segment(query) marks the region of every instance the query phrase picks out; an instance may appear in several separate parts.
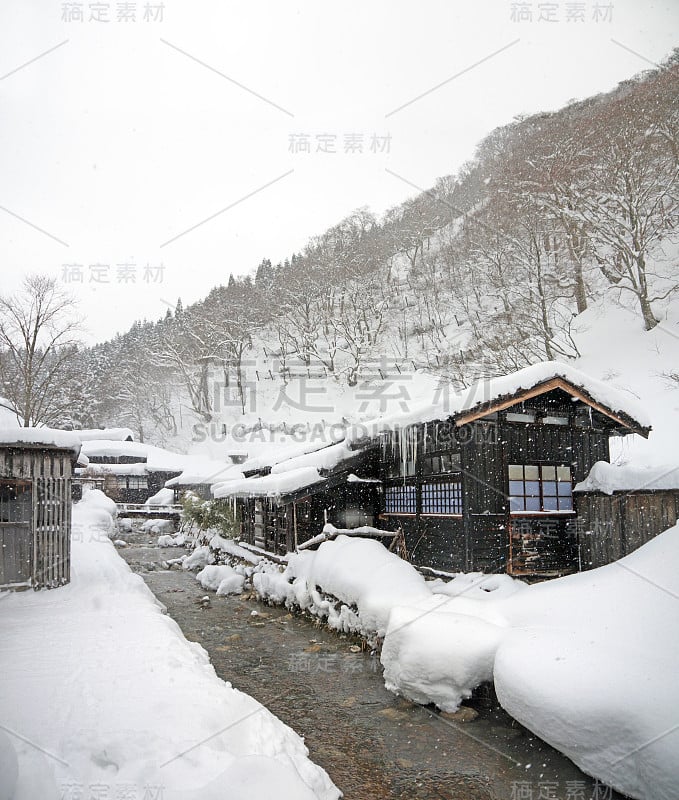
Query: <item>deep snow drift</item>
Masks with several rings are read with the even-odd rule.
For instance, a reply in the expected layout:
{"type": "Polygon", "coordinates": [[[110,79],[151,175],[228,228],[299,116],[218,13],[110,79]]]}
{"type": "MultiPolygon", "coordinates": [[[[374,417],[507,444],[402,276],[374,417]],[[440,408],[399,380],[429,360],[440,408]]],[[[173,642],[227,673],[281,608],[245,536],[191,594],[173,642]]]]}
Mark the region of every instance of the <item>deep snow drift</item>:
{"type": "Polygon", "coordinates": [[[679,525],[620,561],[592,571],[526,587],[505,597],[494,591],[484,600],[463,593],[435,607],[433,602],[393,610],[382,654],[387,687],[420,702],[432,701],[444,707],[454,704],[476,681],[494,679],[499,701],[512,716],[573,760],[584,771],[631,796],[651,800],[668,800],[679,797],[679,687],[675,678],[679,657],[679,578],[675,567],[679,561],[679,525]]]}
{"type": "Polygon", "coordinates": [[[147,588],[117,554],[108,536],[112,527],[108,502],[92,491],[74,509],[72,584],[52,591],[0,594],[1,724],[5,735],[0,735],[0,796],[21,800],[56,800],[103,785],[111,798],[132,787],[135,796],[162,797],[166,800],[243,800],[255,797],[279,800],[331,800],[340,796],[325,772],[310,761],[302,739],[257,702],[217,677],[203,648],[187,641],[147,588]]]}
{"type": "Polygon", "coordinates": [[[494,680],[500,703],[513,717],[565,754],[589,774],[631,796],[648,800],[675,800],[679,795],[679,687],[675,676],[679,659],[679,529],[676,525],[621,561],[598,569],[530,586],[504,575],[460,575],[446,583],[442,579],[426,582],[413,567],[387,551],[380,543],[343,536],[320,545],[319,549],[290,556],[285,570],[262,561],[251,578],[261,597],[310,611],[338,630],[359,631],[368,637],[385,634],[381,656],[386,688],[420,703],[433,703],[451,712],[483,681],[494,680]]]}

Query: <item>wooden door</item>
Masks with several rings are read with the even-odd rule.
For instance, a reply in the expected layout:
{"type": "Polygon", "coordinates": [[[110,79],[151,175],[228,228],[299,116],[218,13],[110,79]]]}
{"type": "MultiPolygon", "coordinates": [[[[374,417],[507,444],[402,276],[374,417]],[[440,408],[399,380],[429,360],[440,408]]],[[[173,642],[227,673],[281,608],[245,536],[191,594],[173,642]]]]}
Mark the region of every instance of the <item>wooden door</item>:
{"type": "Polygon", "coordinates": [[[33,572],[33,553],[31,485],[30,481],[1,479],[0,484],[0,586],[30,585],[33,572]]]}

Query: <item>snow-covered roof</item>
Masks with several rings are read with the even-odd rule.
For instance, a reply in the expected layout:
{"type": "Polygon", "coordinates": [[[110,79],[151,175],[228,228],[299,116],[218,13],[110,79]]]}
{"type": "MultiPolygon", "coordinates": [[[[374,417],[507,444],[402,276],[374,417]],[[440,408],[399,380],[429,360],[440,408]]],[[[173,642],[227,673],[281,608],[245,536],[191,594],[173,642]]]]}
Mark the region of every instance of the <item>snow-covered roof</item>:
{"type": "Polygon", "coordinates": [[[604,461],[595,462],[586,479],[576,485],[575,492],[601,492],[609,495],[619,491],[629,492],[636,491],[672,490],[679,490],[679,465],[640,466],[629,464],[622,466],[616,466],[604,461]]]}
{"type": "MultiPolygon", "coordinates": [[[[178,486],[199,485],[213,485],[228,480],[242,479],[244,476],[240,468],[234,464],[211,459],[196,457],[184,470],[181,474],[168,480],[164,486],[171,488],[178,486]]],[[[194,458],[189,455],[186,460],[194,458]]]]}
{"type": "Polygon", "coordinates": [[[187,460],[191,458],[183,454],[173,452],[148,444],[136,442],[101,440],[91,440],[83,442],[83,451],[90,459],[94,457],[101,458],[118,458],[122,456],[126,457],[145,458],[148,471],[174,471],[181,472],[187,465],[187,460]]]}
{"type": "Polygon", "coordinates": [[[117,464],[109,464],[91,463],[84,469],[77,469],[75,473],[80,474],[86,473],[88,475],[125,475],[142,476],[147,474],[148,470],[146,463],[117,464]]]}
{"type": "Polygon", "coordinates": [[[134,434],[132,430],[128,428],[104,428],[100,429],[84,429],[76,431],[82,442],[94,440],[121,441],[134,440],[134,434]]]}
{"type": "Polygon", "coordinates": [[[0,430],[0,445],[9,445],[22,444],[63,449],[72,451],[76,457],[80,453],[81,441],[75,432],[47,428],[3,427],[0,430]]]}
{"type": "Polygon", "coordinates": [[[305,440],[301,441],[288,437],[278,441],[273,440],[264,444],[260,452],[252,456],[239,465],[239,469],[246,473],[252,471],[273,468],[278,464],[325,449],[329,446],[328,440],[322,437],[309,441],[305,440]]]}
{"type": "Polygon", "coordinates": [[[645,410],[636,397],[622,387],[597,380],[562,362],[549,361],[539,363],[504,376],[479,380],[462,392],[454,392],[445,384],[441,384],[434,402],[416,406],[403,413],[382,417],[360,425],[348,434],[348,438],[359,439],[367,434],[373,436],[396,427],[400,428],[431,421],[453,417],[461,424],[478,412],[479,416],[497,409],[506,401],[510,401],[545,386],[545,391],[558,387],[568,390],[577,390],[585,401],[600,406],[611,415],[618,416],[626,427],[640,431],[647,431],[652,425],[645,410]]]}
{"type": "Polygon", "coordinates": [[[278,474],[306,467],[313,467],[318,470],[332,470],[343,461],[356,455],[357,451],[350,449],[345,441],[323,447],[314,451],[305,453],[274,464],[271,469],[271,474],[278,474]]]}
{"type": "Polygon", "coordinates": [[[279,473],[224,482],[214,485],[212,491],[215,498],[238,497],[264,497],[275,498],[292,493],[328,480],[320,475],[315,467],[306,466],[279,473]]]}
{"type": "MultiPolygon", "coordinates": [[[[311,452],[304,452],[287,459],[276,462],[271,468],[270,475],[233,480],[231,475],[226,475],[226,481],[213,485],[213,496],[218,497],[277,497],[299,491],[326,480],[326,473],[333,470],[344,462],[356,456],[359,451],[350,449],[345,440],[334,444],[319,447],[311,452]]],[[[245,470],[246,464],[238,466],[240,470],[245,470]]],[[[351,476],[354,481],[359,480],[356,476],[351,476]]],[[[233,478],[238,476],[235,470],[233,478]]]]}

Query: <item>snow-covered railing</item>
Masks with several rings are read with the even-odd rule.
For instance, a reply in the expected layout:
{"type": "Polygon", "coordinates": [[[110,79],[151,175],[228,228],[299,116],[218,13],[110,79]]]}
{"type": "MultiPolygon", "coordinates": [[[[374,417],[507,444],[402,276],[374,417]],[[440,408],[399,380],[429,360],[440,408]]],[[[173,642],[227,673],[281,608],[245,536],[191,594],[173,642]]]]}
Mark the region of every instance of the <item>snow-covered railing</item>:
{"type": "Polygon", "coordinates": [[[179,514],[182,510],[182,506],[177,504],[156,506],[152,506],[145,504],[121,503],[116,504],[119,513],[126,513],[150,515],[159,514],[179,514]]]}
{"type": "Polygon", "coordinates": [[[399,535],[399,531],[385,531],[369,526],[362,526],[357,528],[347,529],[339,529],[330,523],[326,523],[320,534],[304,542],[297,547],[297,551],[303,550],[341,535],[352,536],[375,538],[376,537],[393,539],[399,535]]]}

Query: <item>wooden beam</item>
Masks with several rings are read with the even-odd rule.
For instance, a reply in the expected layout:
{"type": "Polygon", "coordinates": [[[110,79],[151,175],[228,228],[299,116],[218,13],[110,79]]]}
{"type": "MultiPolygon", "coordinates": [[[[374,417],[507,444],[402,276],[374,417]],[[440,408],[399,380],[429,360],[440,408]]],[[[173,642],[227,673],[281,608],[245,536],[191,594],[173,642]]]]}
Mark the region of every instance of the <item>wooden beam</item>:
{"type": "Polygon", "coordinates": [[[649,430],[632,424],[634,420],[627,420],[610,410],[587,395],[583,390],[576,387],[559,377],[555,377],[532,388],[521,392],[508,398],[491,401],[476,409],[455,417],[455,423],[458,427],[482,418],[488,414],[503,410],[524,401],[557,389],[561,389],[622,426],[647,437],[649,430]]]}

